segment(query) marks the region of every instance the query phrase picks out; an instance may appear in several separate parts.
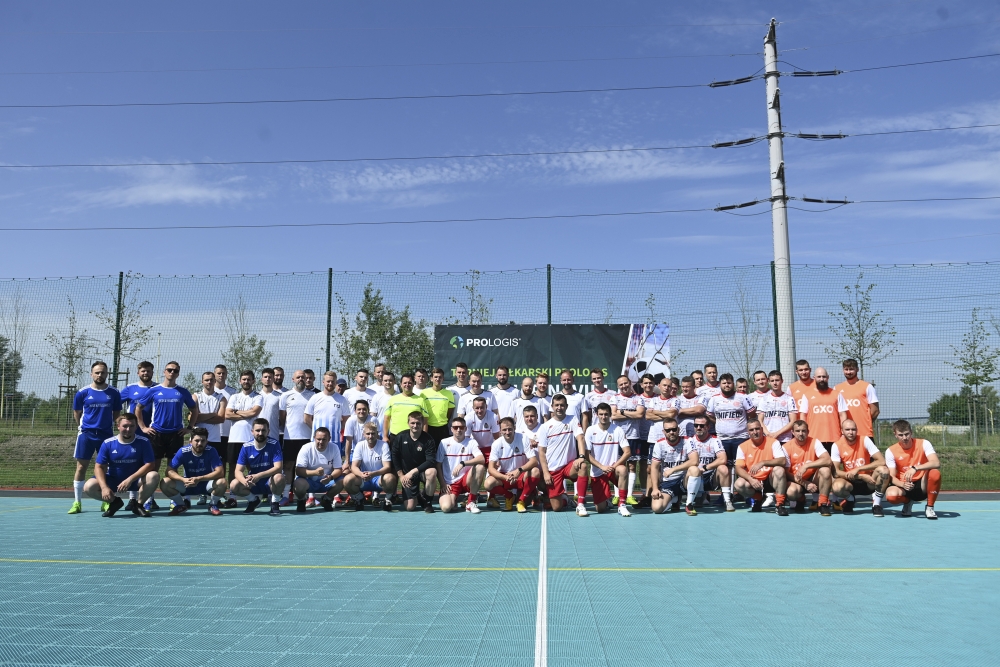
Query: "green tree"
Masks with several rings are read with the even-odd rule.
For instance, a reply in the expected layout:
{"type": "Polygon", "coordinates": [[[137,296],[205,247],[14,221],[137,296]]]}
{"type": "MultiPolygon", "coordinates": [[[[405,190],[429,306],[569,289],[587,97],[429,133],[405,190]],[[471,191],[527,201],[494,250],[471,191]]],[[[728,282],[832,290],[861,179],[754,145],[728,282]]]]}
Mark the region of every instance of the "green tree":
{"type": "MultiPolygon", "coordinates": [[[[771,329],[769,319],[761,317],[761,313],[766,311],[752,291],[747,288],[742,278],[737,278],[735,285],[735,294],[731,297],[735,302],[736,312],[732,314],[728,311],[724,311],[724,321],[715,320],[715,326],[722,354],[731,371],[739,377],[751,378],[753,372],[763,364],[765,356],[772,344],[771,329]]],[[[674,357],[680,358],[680,353],[674,357]]]]}
{"type": "Polygon", "coordinates": [[[340,325],[333,334],[333,345],[338,357],[338,371],[348,376],[361,367],[371,369],[376,361],[384,361],[389,369],[398,375],[405,372],[412,372],[415,368],[432,366],[434,359],[433,341],[429,331],[430,325],[424,320],[414,320],[408,305],[399,311],[386,303],[380,292],[370,282],[364,289],[359,311],[353,314],[349,311],[346,301],[340,294],[336,295],[340,311],[340,325]]]}
{"type": "Polygon", "coordinates": [[[267,349],[267,341],[250,332],[250,328],[247,319],[247,305],[243,297],[239,295],[236,301],[224,313],[225,328],[227,348],[221,351],[223,362],[230,370],[230,374],[239,374],[248,370],[254,372],[255,376],[259,380],[262,369],[270,365],[273,354],[267,349]]]}
{"type": "Polygon", "coordinates": [[[12,414],[13,406],[17,405],[21,398],[18,392],[18,386],[23,370],[23,362],[20,352],[14,350],[10,340],[4,336],[0,336],[0,419],[9,418],[12,414]]]}
{"type": "MultiPolygon", "coordinates": [[[[957,394],[944,394],[928,406],[928,414],[929,422],[946,425],[972,425],[972,409],[974,397],[974,388],[964,385],[957,394]]],[[[995,388],[988,386],[981,388],[979,405],[982,409],[978,413],[978,427],[986,427],[990,422],[990,413],[997,416],[1000,409],[1000,396],[995,388]]]]}
{"type": "MultiPolygon", "coordinates": [[[[151,341],[153,327],[142,322],[142,310],[150,302],[141,298],[138,282],[142,275],[126,272],[122,280],[122,309],[119,341],[121,360],[138,360],[137,354],[151,341]]],[[[114,353],[115,332],[118,324],[117,313],[117,284],[107,289],[109,300],[96,311],[90,312],[108,333],[102,344],[101,348],[107,355],[110,361],[114,353]]]]}
{"type": "Polygon", "coordinates": [[[971,422],[974,445],[978,445],[978,436],[980,420],[980,413],[984,410],[982,389],[1000,378],[1000,351],[989,344],[990,333],[986,328],[985,322],[979,317],[979,308],[973,308],[969,329],[963,336],[961,346],[951,346],[955,354],[955,360],[946,362],[956,370],[956,379],[972,390],[971,403],[971,422]]]}
{"type": "Polygon", "coordinates": [[[490,323],[492,298],[486,299],[480,290],[479,283],[483,274],[478,270],[469,271],[469,283],[461,287],[465,293],[461,298],[449,297],[451,301],[461,309],[461,316],[450,318],[449,323],[453,324],[484,325],[490,323]]]}
{"type": "Polygon", "coordinates": [[[852,357],[858,361],[860,378],[864,379],[866,368],[874,367],[896,351],[899,346],[895,339],[897,332],[890,317],[886,316],[883,311],[876,309],[873,299],[874,283],[862,288],[864,276],[862,271],[853,286],[845,286],[846,300],[840,302],[838,311],[827,313],[837,322],[828,328],[837,338],[837,342],[825,346],[825,353],[839,362],[852,357]]]}
{"type": "MultiPolygon", "coordinates": [[[[35,355],[59,374],[60,382],[65,381],[66,386],[79,384],[89,366],[88,362],[97,347],[85,330],[78,326],[74,303],[71,298],[67,297],[69,312],[66,331],[49,332],[44,338],[50,347],[50,353],[46,355],[35,355]]],[[[66,423],[69,424],[69,407],[67,404],[66,423]]]]}

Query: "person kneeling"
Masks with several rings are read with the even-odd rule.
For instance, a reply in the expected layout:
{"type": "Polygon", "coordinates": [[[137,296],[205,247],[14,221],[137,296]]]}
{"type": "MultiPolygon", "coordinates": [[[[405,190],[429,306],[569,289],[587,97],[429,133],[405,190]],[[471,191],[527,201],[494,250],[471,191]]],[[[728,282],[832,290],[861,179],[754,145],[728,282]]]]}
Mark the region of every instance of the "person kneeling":
{"type": "Polygon", "coordinates": [[[297,502],[296,513],[305,513],[308,494],[323,494],[319,501],[325,511],[331,511],[334,507],[334,500],[343,488],[344,472],[339,448],[331,445],[331,432],[325,427],[318,427],[313,436],[313,440],[302,447],[299,452],[295,464],[296,478],[293,483],[293,489],[297,502]]]}
{"type": "Polygon", "coordinates": [[[202,427],[195,427],[191,433],[190,444],[181,448],[170,461],[165,478],[160,485],[160,491],[172,501],[171,516],[182,514],[190,508],[189,496],[212,494],[208,512],[215,516],[222,515],[218,505],[225,497],[228,485],[225,479],[225,470],[221,457],[215,448],[208,445],[208,430],[202,427]],[[183,468],[184,474],[178,472],[183,468]]]}
{"type": "Polygon", "coordinates": [[[701,486],[701,474],[698,451],[688,440],[680,438],[678,423],[673,419],[666,419],[653,425],[657,430],[652,452],[653,488],[651,499],[651,507],[654,513],[663,513],[676,504],[670,511],[678,511],[681,496],[686,489],[688,495],[686,509],[688,515],[695,515],[694,503],[701,486]]]}
{"type": "Polygon", "coordinates": [[[447,513],[458,509],[460,495],[467,494],[465,511],[474,514],[481,513],[477,501],[479,489],[482,484],[485,473],[485,458],[475,440],[466,436],[466,420],[461,417],[454,417],[450,423],[452,436],[444,439],[438,444],[437,452],[438,474],[444,485],[444,490],[439,499],[441,510],[447,513]]]}
{"type": "Polygon", "coordinates": [[[253,440],[243,445],[238,455],[234,478],[230,486],[230,498],[226,506],[235,507],[236,503],[235,496],[250,496],[244,514],[252,513],[262,502],[261,496],[271,495],[271,508],[269,514],[273,516],[281,516],[280,502],[285,480],[282,474],[283,458],[282,449],[277,440],[269,437],[269,423],[266,419],[258,418],[253,421],[252,428],[253,440]]]}
{"type": "Polygon", "coordinates": [[[898,420],[892,426],[898,441],[887,450],[885,458],[892,485],[888,488],[885,497],[890,504],[903,503],[902,517],[912,516],[912,503],[926,500],[925,515],[927,519],[936,520],[937,516],[934,507],[941,485],[940,462],[930,441],[912,438],[912,427],[907,420],[898,420]]]}
{"type": "Polygon", "coordinates": [[[540,476],[538,465],[537,453],[523,435],[515,432],[516,422],[512,417],[503,417],[499,424],[501,437],[493,443],[488,464],[488,475],[483,488],[488,491],[498,490],[503,492],[505,499],[505,510],[510,511],[514,506],[514,492],[518,491],[516,510],[520,513],[527,513],[527,505],[535,493],[540,476]]]}
{"type": "Polygon", "coordinates": [[[372,492],[373,505],[377,500],[378,491],[382,491],[384,495],[381,505],[383,510],[392,511],[392,497],[397,487],[397,479],[392,470],[392,461],[388,445],[379,438],[378,425],[370,422],[363,427],[363,442],[355,444],[351,451],[351,471],[344,480],[344,488],[354,501],[354,510],[359,511],[364,509],[364,492],[372,492]]]}
{"type": "Polygon", "coordinates": [[[137,422],[135,415],[126,413],[117,418],[118,435],[104,440],[98,451],[93,477],[84,484],[84,493],[93,499],[108,502],[108,509],[101,515],[110,518],[125,505],[120,494],[129,493],[128,509],[137,516],[152,517],[151,513],[142,506],[153,495],[159,482],[159,475],[154,469],[154,457],[151,442],[144,436],[136,434],[137,422]]]}
{"type": "Polygon", "coordinates": [[[776,513],[780,516],[788,516],[789,512],[786,502],[787,478],[785,472],[787,458],[781,444],[773,438],[765,437],[763,428],[759,420],[753,419],[747,423],[749,439],[740,444],[737,451],[735,463],[735,471],[738,477],[733,489],[743,497],[753,499],[752,512],[762,511],[763,493],[775,493],[776,513]]]}

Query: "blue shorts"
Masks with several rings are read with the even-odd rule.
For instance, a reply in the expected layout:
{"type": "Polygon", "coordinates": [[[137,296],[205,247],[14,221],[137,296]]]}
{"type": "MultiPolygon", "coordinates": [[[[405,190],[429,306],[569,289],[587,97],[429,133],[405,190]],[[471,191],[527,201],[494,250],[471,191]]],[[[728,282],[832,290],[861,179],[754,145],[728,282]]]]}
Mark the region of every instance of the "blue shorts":
{"type": "Polygon", "coordinates": [[[382,492],[381,483],[381,476],[374,476],[363,482],[361,489],[362,492],[382,492]]]}
{"type": "Polygon", "coordinates": [[[680,475],[675,478],[660,482],[660,491],[663,493],[668,493],[672,496],[672,501],[680,498],[682,494],[686,492],[686,475],[680,475]]]}
{"type": "Polygon", "coordinates": [[[734,468],[738,449],[740,444],[747,440],[747,436],[740,438],[720,438],[720,443],[723,447],[726,453],[727,459],[727,467],[734,468]]]}
{"type": "MultiPolygon", "coordinates": [[[[117,492],[118,486],[125,480],[121,479],[117,479],[110,476],[106,476],[106,481],[109,487],[115,492],[117,492]]],[[[137,492],[139,488],[139,480],[138,478],[128,487],[127,491],[132,491],[137,492]]]]}
{"type": "Polygon", "coordinates": [[[190,487],[185,488],[181,490],[182,495],[186,496],[195,495],[208,495],[210,491],[209,487],[210,481],[202,481],[190,487]]]}
{"type": "Polygon", "coordinates": [[[110,432],[106,433],[90,429],[79,431],[74,452],[74,458],[82,460],[91,460],[102,443],[107,439],[114,435],[110,432]]]}
{"type": "Polygon", "coordinates": [[[701,477],[703,485],[703,491],[716,489],[718,484],[716,476],[716,468],[702,473],[701,477]]]}
{"type": "Polygon", "coordinates": [[[308,477],[299,477],[299,479],[303,479],[307,481],[309,485],[308,493],[325,493],[334,487],[341,480],[339,479],[331,480],[325,483],[320,481],[322,478],[318,476],[312,476],[308,477]]]}
{"type": "Polygon", "coordinates": [[[255,483],[249,490],[249,494],[264,495],[269,495],[271,492],[271,478],[255,483]]]}

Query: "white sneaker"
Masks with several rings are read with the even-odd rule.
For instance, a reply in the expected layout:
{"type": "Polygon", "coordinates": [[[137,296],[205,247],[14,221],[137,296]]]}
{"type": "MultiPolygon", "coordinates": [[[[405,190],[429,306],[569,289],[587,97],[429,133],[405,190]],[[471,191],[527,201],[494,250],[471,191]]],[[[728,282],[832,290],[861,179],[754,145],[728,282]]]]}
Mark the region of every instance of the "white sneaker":
{"type": "Polygon", "coordinates": [[[482,512],[481,511],[477,503],[467,503],[465,509],[466,512],[474,514],[478,514],[482,512]]]}
{"type": "Polygon", "coordinates": [[[576,510],[576,514],[579,516],[584,517],[589,515],[584,503],[578,503],[576,510]]]}
{"type": "Polygon", "coordinates": [[[725,503],[725,511],[728,512],[735,512],[735,507],[732,501],[730,500],[726,500],[725,503]]]}
{"type": "Polygon", "coordinates": [[[768,493],[765,498],[761,506],[766,508],[775,504],[775,495],[772,493],[768,493]]]}
{"type": "Polygon", "coordinates": [[[907,501],[904,505],[901,512],[901,516],[906,517],[912,517],[912,505],[913,505],[912,501],[907,501]]]}
{"type": "Polygon", "coordinates": [[[206,494],[201,494],[196,504],[200,506],[208,504],[208,495],[206,494]]]}
{"type": "Polygon", "coordinates": [[[938,518],[934,508],[931,506],[927,506],[925,509],[925,518],[932,520],[936,520],[938,518]]]}
{"type": "Polygon", "coordinates": [[[628,507],[626,503],[621,503],[618,507],[617,513],[624,517],[631,517],[632,514],[628,507]]]}

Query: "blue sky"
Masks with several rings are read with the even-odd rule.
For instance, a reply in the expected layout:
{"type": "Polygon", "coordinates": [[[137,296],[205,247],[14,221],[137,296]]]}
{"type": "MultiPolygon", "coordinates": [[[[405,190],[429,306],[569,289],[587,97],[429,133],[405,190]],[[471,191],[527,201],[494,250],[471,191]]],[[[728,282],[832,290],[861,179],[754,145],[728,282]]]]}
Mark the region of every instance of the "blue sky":
{"type": "MultiPolygon", "coordinates": [[[[1000,8],[993,2],[866,1],[862,2],[718,2],[690,7],[656,2],[350,3],[175,2],[158,6],[142,3],[3,2],[0,6],[0,105],[418,95],[696,84],[753,74],[763,63],[760,52],[767,19],[778,17],[782,69],[849,69],[1000,52],[1000,8]]],[[[709,207],[768,196],[767,148],[761,143],[746,148],[429,161],[392,161],[313,165],[0,170],[4,227],[193,226],[205,228],[184,231],[4,232],[4,277],[108,274],[127,269],[148,274],[245,273],[306,270],[491,270],[552,265],[585,268],[676,268],[767,263],[772,255],[770,217],[698,213],[596,219],[297,229],[212,229],[217,226],[577,214],[709,207]]],[[[702,144],[762,134],[766,129],[764,83],[734,87],[516,97],[236,106],[133,108],[0,109],[0,159],[5,164],[306,159],[551,151],[702,144]]],[[[863,138],[821,143],[789,139],[785,147],[789,195],[856,199],[999,195],[998,128],[863,138]]],[[[999,57],[781,82],[785,127],[791,131],[856,133],[1000,122],[999,57]]],[[[998,259],[994,224],[1000,201],[856,205],[825,213],[789,212],[793,262],[846,264],[952,262],[998,259]]]]}

